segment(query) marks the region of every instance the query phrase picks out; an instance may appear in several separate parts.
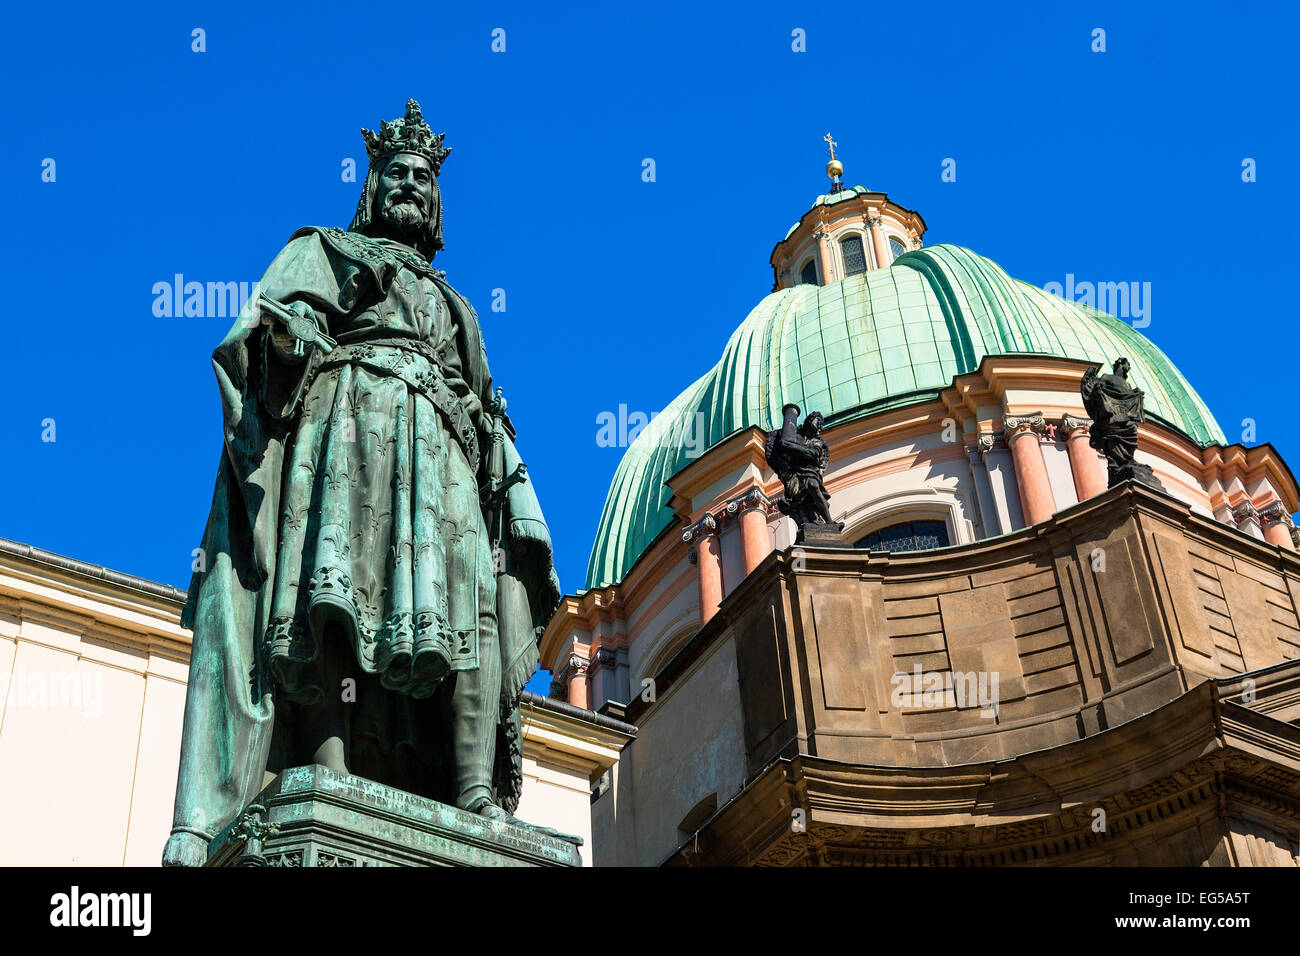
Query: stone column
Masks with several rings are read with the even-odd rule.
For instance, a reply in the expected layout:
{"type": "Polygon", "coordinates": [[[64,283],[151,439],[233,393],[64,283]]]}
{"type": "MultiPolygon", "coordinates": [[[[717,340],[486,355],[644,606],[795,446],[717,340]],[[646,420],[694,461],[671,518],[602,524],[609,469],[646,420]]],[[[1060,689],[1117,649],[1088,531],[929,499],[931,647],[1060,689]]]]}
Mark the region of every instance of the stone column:
{"type": "Polygon", "coordinates": [[[689,527],[683,532],[682,539],[687,544],[695,544],[693,555],[697,570],[700,618],[701,627],[716,613],[723,596],[721,556],[717,519],[706,513],[699,522],[689,527]]]}
{"type": "Polygon", "coordinates": [[[1290,550],[1296,550],[1294,539],[1294,525],[1291,517],[1286,511],[1281,501],[1275,499],[1257,512],[1262,526],[1265,540],[1274,545],[1290,550]]]}
{"type": "Polygon", "coordinates": [[[772,549],[767,520],[768,498],[759,488],[752,488],[743,495],[728,502],[725,508],[728,515],[739,515],[741,539],[743,572],[746,576],[763,560],[772,549]]]}
{"type": "Polygon", "coordinates": [[[575,654],[570,656],[567,700],[571,705],[583,709],[588,709],[588,677],[590,662],[579,655],[575,654]]]}
{"type": "Polygon", "coordinates": [[[881,227],[882,219],[879,215],[868,216],[867,221],[870,231],[878,268],[887,268],[890,264],[888,248],[885,243],[881,227]]]}
{"type": "Polygon", "coordinates": [[[1018,490],[1026,523],[1032,525],[1047,520],[1055,513],[1055,504],[1041,447],[1039,434],[1044,428],[1044,416],[1040,412],[1025,416],[1008,416],[1004,418],[1004,427],[1007,443],[1011,451],[1018,490]]]}
{"type": "Polygon", "coordinates": [[[574,706],[589,710],[588,676],[590,661],[580,653],[574,652],[569,656],[563,669],[553,676],[550,697],[557,699],[562,699],[574,706]]]}
{"type": "Polygon", "coordinates": [[[1107,477],[1099,458],[1089,444],[1091,420],[1066,414],[1061,419],[1061,429],[1066,441],[1067,451],[1078,500],[1083,501],[1107,490],[1107,477]]]}
{"type": "Polygon", "coordinates": [[[828,232],[823,229],[813,234],[818,246],[821,269],[821,284],[825,285],[833,281],[833,259],[828,238],[828,232]]]}

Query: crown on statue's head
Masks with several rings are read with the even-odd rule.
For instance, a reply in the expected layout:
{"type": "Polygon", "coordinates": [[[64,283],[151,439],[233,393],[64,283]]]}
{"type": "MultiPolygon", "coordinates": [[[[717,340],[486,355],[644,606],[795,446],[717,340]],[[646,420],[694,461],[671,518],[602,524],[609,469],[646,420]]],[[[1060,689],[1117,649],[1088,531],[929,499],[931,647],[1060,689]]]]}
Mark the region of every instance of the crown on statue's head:
{"type": "Polygon", "coordinates": [[[439,174],[442,163],[450,152],[452,148],[442,146],[444,134],[435,134],[424,121],[419,104],[415,99],[408,99],[405,116],[391,121],[382,121],[379,133],[362,128],[370,163],[373,167],[398,152],[410,152],[423,156],[430,161],[435,176],[439,174]]]}

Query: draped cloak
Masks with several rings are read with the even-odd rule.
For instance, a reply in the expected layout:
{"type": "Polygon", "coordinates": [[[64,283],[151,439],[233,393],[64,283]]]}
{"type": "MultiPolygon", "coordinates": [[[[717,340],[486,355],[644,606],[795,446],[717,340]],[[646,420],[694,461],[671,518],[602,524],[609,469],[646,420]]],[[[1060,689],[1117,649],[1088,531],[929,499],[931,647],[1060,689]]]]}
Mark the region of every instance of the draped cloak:
{"type": "Polygon", "coordinates": [[[1145,421],[1143,402],[1144,392],[1131,384],[1123,377],[1117,374],[1098,375],[1094,373],[1085,376],[1081,384],[1081,394],[1085,407],[1095,424],[1090,431],[1090,446],[1106,455],[1114,468],[1115,461],[1132,461],[1137,442],[1138,426],[1145,421]]]}
{"type": "Polygon", "coordinates": [[[265,773],[297,763],[287,729],[297,710],[329,694],[320,670],[326,632],[339,635],[355,660],[359,683],[351,732],[366,744],[355,773],[449,802],[447,702],[438,693],[446,672],[476,671],[481,628],[500,641],[499,723],[492,785],[497,803],[513,811],[523,778],[518,695],[538,664],[536,636],[560,601],[549,533],[530,481],[510,485],[496,513],[485,514],[490,456],[509,474],[519,463],[509,422],[488,413],[493,389],[479,324],[473,308],[422,257],[403,246],[329,228],[307,227],[296,232],[260,281],[258,290],[281,302],[306,301],[337,345],[330,351],[310,347],[300,362],[288,362],[273,346],[252,298],[212,357],[223,409],[224,443],[201,554],[181,620],[194,633],[173,830],[212,839],[257,795],[265,773]]]}

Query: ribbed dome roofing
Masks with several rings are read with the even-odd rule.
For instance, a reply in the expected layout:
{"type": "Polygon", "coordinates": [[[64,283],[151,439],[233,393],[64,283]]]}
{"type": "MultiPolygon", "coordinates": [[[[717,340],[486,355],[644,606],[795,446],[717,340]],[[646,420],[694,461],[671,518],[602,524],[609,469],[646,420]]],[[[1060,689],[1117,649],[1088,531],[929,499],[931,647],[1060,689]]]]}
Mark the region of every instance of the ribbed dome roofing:
{"type": "Polygon", "coordinates": [[[1227,443],[1209,410],[1167,357],[1127,322],[1009,277],[993,262],[963,247],[941,244],[904,254],[889,268],[870,271],[823,286],[799,285],[766,296],[731,336],[717,365],[682,393],[641,431],[624,455],[613,478],[590,557],[587,589],[618,583],[674,518],[665,481],[691,461],[683,436],[701,421],[708,433],[700,440],[707,449],[746,427],[772,428],[787,401],[824,414],[832,426],[902,406],[930,401],[957,376],[975,370],[986,355],[1037,353],[1110,365],[1121,354],[1131,360],[1130,379],[1145,392],[1147,413],[1203,445],[1227,443]]]}

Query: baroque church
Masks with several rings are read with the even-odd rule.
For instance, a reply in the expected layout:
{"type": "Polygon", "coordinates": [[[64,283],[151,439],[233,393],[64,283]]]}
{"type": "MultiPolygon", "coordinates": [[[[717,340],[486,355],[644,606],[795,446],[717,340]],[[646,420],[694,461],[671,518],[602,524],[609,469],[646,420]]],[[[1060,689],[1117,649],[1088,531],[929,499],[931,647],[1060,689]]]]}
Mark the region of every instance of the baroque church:
{"type": "MultiPolygon", "coordinates": [[[[585,866],[879,865],[1120,865],[1295,866],[1300,848],[1300,562],[1292,516],[1300,507],[1298,483],[1272,446],[1230,443],[1188,380],[1130,323],[1009,277],[994,261],[958,245],[924,245],[925,219],[883,193],[841,183],[843,167],[832,155],[829,186],[771,250],[773,284],[702,373],[628,447],[611,481],[582,589],[566,597],[541,636],[541,663],[554,674],[550,697],[524,694],[522,817],[582,837],[585,866]],[[799,544],[764,446],[788,403],[823,416],[829,460],[824,479],[844,547],[799,544]],[[1130,481],[1110,487],[1079,390],[1085,375],[1124,357],[1146,404],[1135,455],[1164,489],[1130,481]]],[[[8,675],[0,720],[0,765],[25,785],[0,790],[0,839],[6,864],[156,866],[170,825],[190,650],[178,589],[0,538],[0,675],[8,675]]]]}
{"type": "Polygon", "coordinates": [[[636,735],[593,791],[592,830],[595,865],[1296,865],[1300,839],[1300,569],[1291,515],[1300,504],[1295,476],[1271,446],[1232,444],[1180,370],[1130,323],[1010,277],[992,260],[959,245],[924,245],[925,219],[883,193],[844,184],[832,151],[830,185],[771,250],[774,285],[728,339],[719,359],[642,431],[623,456],[608,491],[582,591],[567,596],[541,641],[556,698],[636,726],[636,735]],[[764,459],[765,440],[788,402],[823,414],[831,513],[850,548],[796,546],[794,522],[778,508],[783,485],[764,459]],[[1092,446],[1080,386],[1086,372],[1124,357],[1146,399],[1136,456],[1165,490],[1130,481],[1108,488],[1106,462],[1092,446]],[[708,430],[702,455],[680,442],[699,420],[708,430]]]}

